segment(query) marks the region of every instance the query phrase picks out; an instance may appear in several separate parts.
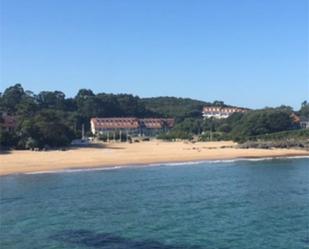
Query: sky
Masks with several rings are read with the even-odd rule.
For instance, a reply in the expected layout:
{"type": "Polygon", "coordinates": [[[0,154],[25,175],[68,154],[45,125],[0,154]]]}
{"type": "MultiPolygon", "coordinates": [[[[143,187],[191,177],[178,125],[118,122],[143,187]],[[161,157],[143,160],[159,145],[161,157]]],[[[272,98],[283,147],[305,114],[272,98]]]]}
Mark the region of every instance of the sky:
{"type": "Polygon", "coordinates": [[[228,104],[256,108],[286,104],[298,109],[302,101],[309,98],[309,1],[305,0],[160,0],[27,0],[0,0],[0,92],[16,83],[21,83],[25,89],[38,93],[43,90],[61,90],[69,97],[75,96],[80,88],[91,88],[94,92],[119,93],[129,93],[143,97],[167,96],[186,97],[207,101],[222,100],[228,104]]]}

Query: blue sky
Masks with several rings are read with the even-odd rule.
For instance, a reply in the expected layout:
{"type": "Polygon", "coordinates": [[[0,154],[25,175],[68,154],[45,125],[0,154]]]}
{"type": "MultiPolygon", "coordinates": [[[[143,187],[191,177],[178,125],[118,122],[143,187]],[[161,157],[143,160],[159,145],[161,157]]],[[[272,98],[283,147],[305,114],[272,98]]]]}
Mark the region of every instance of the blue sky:
{"type": "Polygon", "coordinates": [[[286,104],[298,109],[302,101],[309,98],[309,23],[309,2],[305,0],[194,0],[190,1],[172,0],[44,0],[0,0],[1,30],[0,91],[17,82],[36,93],[42,90],[61,90],[68,96],[74,96],[79,88],[90,88],[97,92],[130,93],[143,97],[154,96],[168,96],[189,97],[207,101],[222,100],[229,104],[258,108],[286,104]]]}

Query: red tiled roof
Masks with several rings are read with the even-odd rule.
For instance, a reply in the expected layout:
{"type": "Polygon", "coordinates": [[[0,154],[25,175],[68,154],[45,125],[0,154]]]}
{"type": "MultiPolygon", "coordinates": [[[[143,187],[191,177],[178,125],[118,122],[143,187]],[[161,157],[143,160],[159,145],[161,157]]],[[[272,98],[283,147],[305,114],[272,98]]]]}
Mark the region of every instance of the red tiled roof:
{"type": "Polygon", "coordinates": [[[146,128],[153,129],[160,129],[164,126],[163,119],[155,118],[148,118],[146,119],[142,119],[140,120],[141,124],[145,126],[146,128]]]}
{"type": "Polygon", "coordinates": [[[164,127],[172,128],[174,125],[175,121],[171,118],[167,119],[159,118],[150,118],[140,119],[132,117],[128,118],[92,118],[91,121],[96,129],[136,129],[142,126],[143,126],[149,129],[161,129],[164,127]]]}
{"type": "Polygon", "coordinates": [[[163,127],[172,128],[174,126],[175,120],[172,118],[147,118],[143,119],[140,119],[141,124],[145,126],[146,128],[153,129],[162,129],[163,127]]]}
{"type": "Polygon", "coordinates": [[[92,118],[91,121],[97,129],[101,128],[106,129],[136,129],[139,127],[139,123],[137,118],[92,118]]]}

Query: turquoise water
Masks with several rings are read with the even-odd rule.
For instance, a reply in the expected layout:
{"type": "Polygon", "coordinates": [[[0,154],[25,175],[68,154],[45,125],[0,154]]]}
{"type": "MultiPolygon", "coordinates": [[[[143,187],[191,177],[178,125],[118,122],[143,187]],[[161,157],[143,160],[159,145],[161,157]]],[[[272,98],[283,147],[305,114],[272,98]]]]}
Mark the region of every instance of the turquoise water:
{"type": "Polygon", "coordinates": [[[28,249],[45,248],[70,248],[147,249],[261,249],[281,248],[294,249],[309,248],[309,159],[278,159],[259,161],[242,161],[215,163],[204,163],[191,165],[161,166],[137,168],[126,168],[110,170],[6,176],[0,178],[1,197],[0,202],[1,219],[0,248],[28,249]]]}

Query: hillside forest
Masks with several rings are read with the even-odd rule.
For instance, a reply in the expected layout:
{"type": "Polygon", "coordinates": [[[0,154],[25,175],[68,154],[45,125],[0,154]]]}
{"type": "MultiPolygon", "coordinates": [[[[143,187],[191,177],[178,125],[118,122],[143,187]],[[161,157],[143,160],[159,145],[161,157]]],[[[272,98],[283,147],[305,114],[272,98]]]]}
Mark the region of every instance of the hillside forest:
{"type": "Polygon", "coordinates": [[[29,149],[36,147],[43,148],[44,146],[57,147],[69,145],[72,140],[81,137],[82,126],[84,126],[87,135],[91,137],[89,122],[91,117],[136,117],[141,118],[154,117],[175,118],[176,123],[173,129],[166,133],[159,134],[157,138],[166,140],[183,139],[196,139],[204,141],[215,140],[233,140],[239,142],[243,142],[262,139],[269,140],[288,137],[305,139],[309,138],[308,130],[300,130],[299,122],[295,121],[295,116],[309,119],[309,103],[305,100],[298,111],[291,107],[283,105],[275,108],[267,107],[257,110],[251,110],[245,113],[235,113],[226,119],[202,119],[202,107],[211,105],[220,106],[228,106],[222,101],[207,102],[188,98],[164,97],[142,98],[129,94],[94,93],[91,89],[80,89],[74,97],[66,97],[62,91],[42,91],[37,94],[23,88],[21,84],[16,84],[0,92],[0,142],[1,148],[29,149]],[[16,117],[17,125],[13,131],[4,130],[2,115],[3,113],[16,117]]]}

